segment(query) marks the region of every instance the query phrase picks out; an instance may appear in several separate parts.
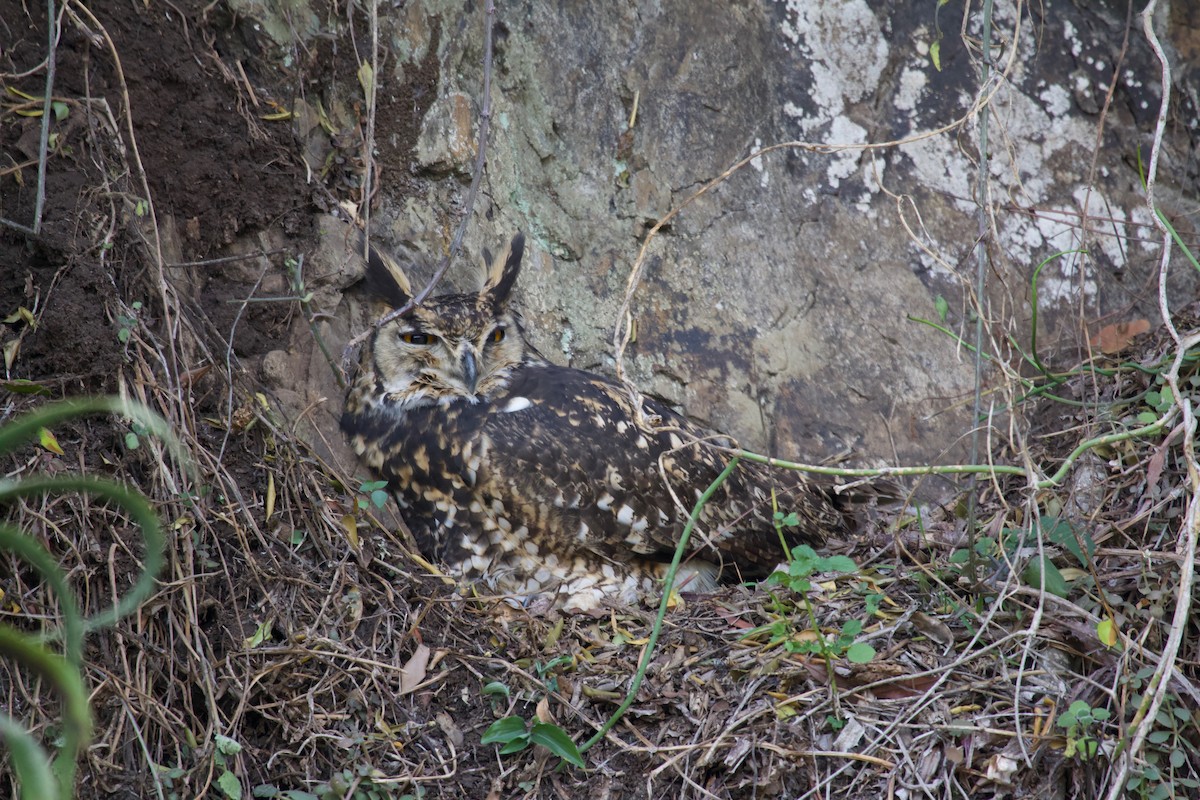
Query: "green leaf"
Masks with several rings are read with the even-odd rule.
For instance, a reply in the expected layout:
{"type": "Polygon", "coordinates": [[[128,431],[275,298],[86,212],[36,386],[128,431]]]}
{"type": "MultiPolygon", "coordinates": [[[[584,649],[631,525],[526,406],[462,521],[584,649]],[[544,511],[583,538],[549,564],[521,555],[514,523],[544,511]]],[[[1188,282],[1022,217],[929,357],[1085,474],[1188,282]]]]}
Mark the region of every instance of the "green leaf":
{"type": "Polygon", "coordinates": [[[1098,639],[1107,647],[1112,647],[1116,645],[1119,639],[1118,633],[1114,619],[1110,616],[1100,621],[1097,625],[1096,630],[1098,639]]]}
{"type": "Polygon", "coordinates": [[[242,790],[241,783],[232,772],[226,770],[217,778],[217,783],[219,787],[230,800],[240,800],[242,795],[242,790]]]}
{"type": "MultiPolygon", "coordinates": [[[[261,645],[272,638],[273,632],[272,620],[269,619],[258,624],[254,633],[249,637],[244,640],[244,646],[248,649],[252,649],[261,645]]],[[[221,744],[218,744],[219,749],[221,744]]],[[[240,751],[240,744],[238,746],[240,751]]]]}
{"type": "Polygon", "coordinates": [[[1137,422],[1141,425],[1148,425],[1153,423],[1158,420],[1158,415],[1150,411],[1143,411],[1138,414],[1136,418],[1137,422]]]}
{"type": "Polygon", "coordinates": [[[124,441],[128,450],[136,450],[140,445],[139,438],[136,433],[130,432],[125,434],[124,441]]]}
{"type": "Polygon", "coordinates": [[[481,744],[505,743],[512,742],[515,738],[527,736],[526,722],[522,717],[514,715],[497,720],[487,729],[481,738],[481,744]]]}
{"type": "Polygon", "coordinates": [[[224,735],[216,734],[214,740],[217,750],[226,755],[236,755],[241,752],[242,746],[235,740],[224,735]]]}
{"type": "Polygon", "coordinates": [[[35,800],[35,798],[52,798],[59,795],[57,784],[51,771],[49,757],[34,738],[11,718],[0,714],[0,735],[7,746],[15,775],[20,788],[20,800],[35,800]]]}
{"type": "Polygon", "coordinates": [[[14,379],[6,381],[0,381],[0,387],[11,393],[26,395],[51,395],[50,389],[45,386],[26,379],[14,379]]]}
{"type": "Polygon", "coordinates": [[[372,96],[372,90],[374,82],[374,75],[372,67],[368,62],[363,61],[358,70],[357,76],[365,96],[369,100],[372,96]]]}
{"type": "Polygon", "coordinates": [[[823,571],[848,573],[857,571],[857,565],[850,557],[838,555],[821,559],[823,571]]]}
{"type": "Polygon", "coordinates": [[[39,443],[44,449],[61,456],[65,454],[53,433],[48,429],[43,427],[39,429],[38,434],[39,443]]]}
{"type": "Polygon", "coordinates": [[[51,107],[56,120],[60,121],[66,118],[69,113],[69,108],[67,104],[61,101],[51,101],[51,107]]]}
{"type": "Polygon", "coordinates": [[[811,546],[802,544],[795,547],[792,551],[792,566],[799,564],[811,564],[818,558],[815,550],[811,546]]]}
{"type": "Polygon", "coordinates": [[[527,733],[522,735],[510,741],[499,749],[499,755],[508,755],[517,753],[523,751],[531,744],[527,733]]]}
{"type": "Polygon", "coordinates": [[[940,40],[932,43],[929,49],[929,54],[932,62],[936,70],[940,72],[941,70],[940,53],[940,40]]]}
{"type": "Polygon", "coordinates": [[[1096,549],[1096,544],[1089,534],[1085,531],[1077,535],[1068,522],[1047,517],[1042,517],[1041,524],[1050,541],[1070,551],[1082,566],[1090,565],[1096,549]]]}
{"type": "Polygon", "coordinates": [[[486,695],[501,695],[507,700],[510,696],[510,690],[507,685],[499,681],[493,681],[483,686],[482,693],[486,695]]]}
{"type": "Polygon", "coordinates": [[[1045,572],[1045,590],[1057,596],[1066,598],[1069,592],[1069,588],[1066,581],[1056,566],[1048,559],[1040,559],[1034,558],[1024,570],[1022,577],[1029,586],[1036,588],[1042,586],[1042,573],[1045,572]]]}
{"type": "Polygon", "coordinates": [[[539,723],[532,726],[529,737],[532,742],[542,746],[569,763],[581,768],[585,766],[583,759],[576,745],[566,733],[558,726],[545,723],[539,723]]]}
{"type": "Polygon", "coordinates": [[[381,509],[385,507],[389,496],[385,490],[381,489],[378,489],[371,492],[370,497],[371,501],[376,507],[381,509]]]}
{"type": "Polygon", "coordinates": [[[941,322],[945,323],[947,319],[949,304],[943,296],[939,294],[935,299],[935,305],[936,311],[941,322]]]}
{"type": "Polygon", "coordinates": [[[851,645],[846,651],[846,657],[850,662],[860,664],[868,663],[874,659],[876,652],[872,646],[866,643],[861,642],[851,645]]]}

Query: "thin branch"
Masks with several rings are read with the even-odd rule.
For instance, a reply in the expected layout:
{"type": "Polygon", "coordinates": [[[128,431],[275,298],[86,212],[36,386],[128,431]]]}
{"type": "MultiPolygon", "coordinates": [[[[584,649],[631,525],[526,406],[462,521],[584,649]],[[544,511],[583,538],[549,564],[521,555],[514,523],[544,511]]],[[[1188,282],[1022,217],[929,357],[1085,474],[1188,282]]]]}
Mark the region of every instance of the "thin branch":
{"type": "Polygon", "coordinates": [[[352,339],[345,347],[342,359],[344,367],[348,370],[352,351],[370,336],[375,330],[404,315],[427,299],[446,273],[460,251],[465,232],[471,219],[486,163],[486,156],[491,114],[491,84],[493,53],[493,31],[496,8],[493,0],[487,0],[485,11],[484,59],[483,68],[483,89],[479,122],[478,144],[473,176],[465,202],[463,216],[453,238],[448,253],[444,256],[427,284],[401,308],[390,311],[374,323],[365,331],[352,339]]]}
{"type": "Polygon", "coordinates": [[[1150,159],[1146,177],[1146,203],[1162,235],[1158,295],[1160,312],[1164,325],[1177,345],[1175,360],[1166,377],[1176,402],[1171,411],[1182,411],[1184,436],[1181,455],[1186,463],[1191,494],[1178,536],[1177,551],[1181,557],[1175,608],[1168,635],[1163,647],[1161,659],[1147,686],[1142,704],[1131,723],[1132,732],[1123,740],[1115,755],[1116,770],[1111,779],[1107,800],[1116,800],[1125,793],[1126,778],[1134,763],[1141,761],[1142,747],[1155,726],[1157,716],[1165,700],[1171,674],[1178,656],[1192,606],[1193,579],[1200,522],[1200,466],[1197,462],[1194,449],[1196,423],[1190,398],[1180,391],[1178,376],[1187,350],[1200,342],[1200,334],[1194,333],[1185,338],[1181,337],[1172,319],[1167,296],[1167,282],[1173,233],[1160,217],[1155,201],[1156,176],[1171,98],[1171,67],[1154,30],[1154,18],[1157,0],[1150,0],[1142,13],[1144,36],[1161,64],[1161,96],[1150,159]]]}
{"type": "Polygon", "coordinates": [[[52,111],[52,98],[56,67],[57,21],[55,7],[55,0],[47,0],[48,26],[47,41],[48,39],[47,71],[39,145],[39,167],[33,229],[35,235],[40,233],[45,200],[45,188],[48,154],[48,142],[50,119],[52,111]]]}
{"type": "MultiPolygon", "coordinates": [[[[975,292],[976,314],[974,337],[975,345],[973,362],[974,378],[972,413],[972,428],[970,436],[970,462],[978,463],[980,446],[980,428],[978,424],[982,410],[983,380],[983,322],[986,311],[985,293],[986,289],[988,222],[988,209],[990,201],[990,158],[988,138],[990,103],[980,108],[979,125],[979,152],[977,199],[979,217],[976,247],[976,271],[975,292]]],[[[974,546],[976,527],[977,503],[977,477],[971,474],[967,489],[967,500],[968,570],[973,581],[978,575],[977,553],[974,546]]],[[[986,86],[990,77],[992,18],[992,0],[984,0],[982,27],[981,85],[986,86]]],[[[1014,50],[1019,46],[1015,40],[1012,46],[1014,50]]]]}

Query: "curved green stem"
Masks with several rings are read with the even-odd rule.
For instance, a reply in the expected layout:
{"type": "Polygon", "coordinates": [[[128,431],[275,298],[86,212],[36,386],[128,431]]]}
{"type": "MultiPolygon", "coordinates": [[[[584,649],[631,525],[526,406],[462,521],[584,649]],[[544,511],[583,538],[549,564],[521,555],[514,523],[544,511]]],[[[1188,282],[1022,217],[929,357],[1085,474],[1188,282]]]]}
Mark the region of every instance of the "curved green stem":
{"type": "MultiPolygon", "coordinates": [[[[37,636],[20,632],[7,625],[0,625],[0,657],[9,657],[50,684],[61,695],[63,722],[61,744],[52,766],[52,777],[47,781],[49,760],[35,740],[12,719],[0,714],[0,736],[8,746],[23,798],[73,797],[76,762],[79,751],[91,739],[92,721],[82,674],[82,645],[85,632],[106,626],[132,612],[154,589],[154,582],[165,561],[165,542],[157,516],[150,504],[140,493],[115,481],[83,475],[59,475],[0,480],[0,503],[23,497],[76,492],[99,497],[123,510],[138,526],[146,543],[142,571],[133,588],[108,609],[85,620],[76,598],[61,569],[43,545],[9,524],[0,525],[0,549],[10,550],[35,568],[55,594],[63,616],[62,629],[37,636]],[[47,650],[45,642],[62,638],[64,656],[47,650]]],[[[172,435],[166,421],[146,407],[117,398],[94,398],[54,403],[0,425],[0,456],[38,437],[41,431],[65,420],[93,413],[111,413],[134,419],[148,431],[160,436],[177,461],[189,471],[191,467],[178,440],[172,435]]]]}
{"type": "Polygon", "coordinates": [[[75,596],[58,565],[44,547],[37,541],[9,525],[1,525],[0,530],[0,550],[12,551],[34,567],[55,593],[63,616],[63,636],[65,657],[70,664],[78,668],[82,662],[82,643],[84,632],[82,614],[75,596]]]}
{"type": "MultiPolygon", "coordinates": [[[[1009,465],[927,465],[907,467],[861,468],[841,468],[812,465],[789,461],[742,450],[719,448],[736,456],[753,462],[775,467],[837,477],[893,477],[958,474],[1005,474],[1031,477],[1025,468],[1009,465]]],[[[1043,489],[1058,486],[1078,458],[1090,449],[1139,437],[1158,434],[1175,415],[1177,408],[1173,407],[1161,417],[1152,423],[1137,428],[1092,438],[1081,442],[1067,457],[1056,472],[1048,478],[1037,482],[1036,488],[1043,489]]]]}
{"type": "Polygon", "coordinates": [[[0,656],[11,658],[49,682],[61,696],[63,718],[62,745],[54,762],[54,770],[58,783],[58,797],[72,797],[75,771],[75,761],[82,744],[90,739],[92,727],[86,692],[80,672],[64,658],[45,649],[39,638],[18,632],[5,625],[0,625],[0,656]]]}
{"type": "Polygon", "coordinates": [[[695,526],[704,507],[718,488],[724,483],[737,466],[740,457],[735,455],[726,467],[708,487],[698,500],[683,531],[664,580],[663,591],[656,619],[626,697],[617,709],[593,736],[578,749],[580,753],[585,752],[599,741],[611,730],[633,703],[643,680],[659,637],[673,590],[676,574],[695,526]]]}
{"type": "Polygon", "coordinates": [[[172,456],[179,464],[190,471],[191,463],[182,445],[173,434],[167,422],[160,416],[141,404],[116,397],[97,397],[56,402],[6,422],[0,428],[0,456],[28,442],[35,440],[41,428],[51,428],[60,422],[87,415],[109,413],[130,418],[142,425],[151,433],[163,440],[172,456]]]}
{"type": "Polygon", "coordinates": [[[82,624],[85,632],[111,625],[137,607],[153,590],[154,582],[165,561],[165,543],[157,516],[148,502],[140,495],[113,481],[85,476],[61,476],[25,478],[19,481],[0,481],[0,503],[16,497],[46,494],[60,494],[66,492],[78,492],[101,497],[116,504],[132,517],[141,530],[146,546],[142,572],[134,586],[111,608],[86,619],[82,624]]]}

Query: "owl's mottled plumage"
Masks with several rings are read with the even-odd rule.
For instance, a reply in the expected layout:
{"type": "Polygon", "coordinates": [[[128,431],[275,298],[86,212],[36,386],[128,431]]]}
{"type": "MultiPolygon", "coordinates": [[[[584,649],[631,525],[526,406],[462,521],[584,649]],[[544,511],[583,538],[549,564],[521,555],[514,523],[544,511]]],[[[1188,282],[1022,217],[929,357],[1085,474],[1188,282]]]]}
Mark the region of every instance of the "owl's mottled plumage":
{"type": "MultiPolygon", "coordinates": [[[[424,555],[497,593],[519,596],[549,595],[569,609],[587,609],[607,598],[627,601],[653,586],[672,556],[692,506],[729,461],[726,455],[695,442],[715,437],[654,399],[643,398],[644,419],[657,419],[657,426],[640,425],[626,390],[602,376],[549,363],[525,341],[519,318],[508,301],[520,267],[524,239],[519,233],[501,257],[489,263],[485,287],[477,294],[450,294],[429,299],[375,332],[347,398],[341,425],[363,462],[388,482],[424,555]],[[663,482],[663,473],[686,511],[677,506],[663,482]]],[[[779,510],[797,513],[802,525],[789,531],[794,541],[822,542],[828,534],[844,532],[847,520],[830,488],[807,477],[742,461],[705,507],[690,545],[689,572],[699,584],[764,577],[785,556],[772,520],[772,491],[779,510]]],[[[378,291],[397,309],[409,300],[412,288],[395,262],[372,253],[367,274],[378,291]]]]}

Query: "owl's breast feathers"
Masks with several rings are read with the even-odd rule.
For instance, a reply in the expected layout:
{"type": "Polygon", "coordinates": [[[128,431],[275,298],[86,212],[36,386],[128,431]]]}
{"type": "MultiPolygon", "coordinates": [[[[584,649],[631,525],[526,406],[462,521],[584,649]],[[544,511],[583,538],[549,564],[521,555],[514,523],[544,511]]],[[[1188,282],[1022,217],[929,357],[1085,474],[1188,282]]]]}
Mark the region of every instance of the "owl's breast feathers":
{"type": "MultiPolygon", "coordinates": [[[[639,426],[623,388],[596,375],[531,359],[514,370],[506,387],[474,404],[464,400],[400,409],[372,391],[352,391],[341,423],[364,462],[391,481],[422,551],[452,563],[481,554],[475,542],[486,529],[494,536],[513,532],[527,550],[619,563],[669,560],[697,498],[727,465],[729,456],[695,442],[714,437],[651,398],[644,399],[646,414],[661,419],[655,430],[639,426]]],[[[797,515],[801,526],[784,530],[790,546],[802,541],[815,543],[846,530],[847,518],[829,487],[802,475],[742,461],[705,507],[689,548],[695,558],[725,567],[724,579],[759,578],[785,557],[773,519],[774,508],[797,515]]]]}

